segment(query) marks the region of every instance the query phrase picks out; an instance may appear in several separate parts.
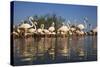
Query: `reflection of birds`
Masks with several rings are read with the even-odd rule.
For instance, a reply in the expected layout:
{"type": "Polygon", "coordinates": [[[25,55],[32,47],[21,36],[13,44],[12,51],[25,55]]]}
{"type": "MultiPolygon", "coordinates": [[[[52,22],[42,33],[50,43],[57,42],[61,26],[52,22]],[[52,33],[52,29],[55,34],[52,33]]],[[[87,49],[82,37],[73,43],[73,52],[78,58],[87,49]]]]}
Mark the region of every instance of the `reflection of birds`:
{"type": "Polygon", "coordinates": [[[81,48],[79,48],[78,51],[78,56],[83,57],[85,54],[83,49],[81,48]]]}
{"type": "Polygon", "coordinates": [[[58,33],[62,34],[66,34],[69,30],[69,29],[63,22],[62,25],[58,30],[58,33]]]}
{"type": "Polygon", "coordinates": [[[51,34],[57,34],[53,31],[55,31],[54,24],[55,26],[54,21],[51,26],[48,28],[50,29],[48,29],[51,34]]]}

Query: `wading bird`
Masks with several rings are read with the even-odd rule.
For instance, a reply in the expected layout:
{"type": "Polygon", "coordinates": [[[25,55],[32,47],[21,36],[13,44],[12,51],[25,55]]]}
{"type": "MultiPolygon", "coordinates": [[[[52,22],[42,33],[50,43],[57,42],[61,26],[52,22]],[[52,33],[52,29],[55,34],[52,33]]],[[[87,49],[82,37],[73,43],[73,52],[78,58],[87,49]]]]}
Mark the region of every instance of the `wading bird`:
{"type": "Polygon", "coordinates": [[[49,28],[48,31],[49,29],[50,34],[57,34],[53,31],[55,31],[55,27],[53,26],[55,26],[54,21],[49,28]]]}
{"type": "Polygon", "coordinates": [[[75,32],[79,35],[85,35],[85,32],[82,30],[87,29],[87,21],[88,21],[87,17],[85,17],[83,23],[85,24],[81,24],[77,25],[77,27],[79,31],[77,31],[75,32]]]}
{"type": "Polygon", "coordinates": [[[23,21],[22,25],[21,23],[19,27],[18,25],[18,27],[22,32],[23,30],[24,36],[26,36],[31,33],[34,33],[36,30],[36,26],[37,22],[32,22],[33,18],[31,17],[29,17],[29,20],[31,24],[28,23],[23,21]],[[34,27],[34,28],[33,29],[33,27],[34,27]],[[28,32],[29,32],[29,33],[28,34],[28,32]]]}
{"type": "Polygon", "coordinates": [[[69,30],[69,29],[63,22],[62,25],[58,30],[58,35],[59,33],[62,34],[66,34],[69,30]]]}
{"type": "Polygon", "coordinates": [[[34,33],[36,32],[36,28],[37,22],[33,22],[34,18],[33,20],[33,17],[29,17],[29,21],[31,24],[31,26],[28,30],[28,32],[33,34],[34,33]]]}
{"type": "Polygon", "coordinates": [[[41,24],[41,26],[38,30],[37,28],[37,33],[40,34],[44,34],[43,29],[44,31],[44,24],[41,24]]]}
{"type": "Polygon", "coordinates": [[[21,32],[18,27],[19,26],[14,25],[13,28],[13,32],[12,33],[14,38],[16,38],[20,37],[20,32],[21,32]]]}

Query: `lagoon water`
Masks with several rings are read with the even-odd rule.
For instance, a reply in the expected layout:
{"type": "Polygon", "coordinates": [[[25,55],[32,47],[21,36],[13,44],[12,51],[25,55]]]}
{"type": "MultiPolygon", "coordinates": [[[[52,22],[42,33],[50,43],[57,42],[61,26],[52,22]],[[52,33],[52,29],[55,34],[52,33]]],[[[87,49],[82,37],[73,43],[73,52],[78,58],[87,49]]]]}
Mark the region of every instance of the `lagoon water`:
{"type": "Polygon", "coordinates": [[[97,36],[79,36],[81,37],[75,36],[71,36],[69,37],[56,37],[58,38],[53,37],[47,38],[49,37],[41,37],[33,38],[35,37],[25,38],[20,38],[12,40],[14,41],[13,47],[15,49],[13,50],[14,58],[14,65],[23,65],[38,64],[44,64],[57,63],[72,62],[88,61],[93,61],[97,60],[97,36]]]}

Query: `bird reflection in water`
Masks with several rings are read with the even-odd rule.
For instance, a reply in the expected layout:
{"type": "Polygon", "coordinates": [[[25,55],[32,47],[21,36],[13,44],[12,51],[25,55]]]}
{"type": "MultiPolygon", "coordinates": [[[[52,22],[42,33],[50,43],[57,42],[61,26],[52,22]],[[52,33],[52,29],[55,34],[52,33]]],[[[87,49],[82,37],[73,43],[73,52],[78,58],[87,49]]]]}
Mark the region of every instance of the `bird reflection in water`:
{"type": "Polygon", "coordinates": [[[95,44],[97,44],[96,40],[97,42],[96,38],[98,37],[94,36],[88,36],[90,37],[84,36],[79,36],[81,37],[74,36],[64,37],[66,36],[59,37],[58,36],[56,40],[56,37],[52,37],[44,36],[42,37],[37,37],[23,38],[19,38],[14,40],[14,56],[16,60],[22,63],[22,62],[25,63],[26,61],[30,63],[30,64],[39,63],[53,62],[58,62],[58,60],[60,60],[59,62],[63,60],[64,61],[70,61],[75,60],[73,61],[82,60],[86,60],[93,59],[92,57],[91,59],[91,55],[93,57],[96,57],[97,53],[96,51],[97,49],[97,45],[95,44]],[[93,38],[90,38],[91,37],[93,38]]]}

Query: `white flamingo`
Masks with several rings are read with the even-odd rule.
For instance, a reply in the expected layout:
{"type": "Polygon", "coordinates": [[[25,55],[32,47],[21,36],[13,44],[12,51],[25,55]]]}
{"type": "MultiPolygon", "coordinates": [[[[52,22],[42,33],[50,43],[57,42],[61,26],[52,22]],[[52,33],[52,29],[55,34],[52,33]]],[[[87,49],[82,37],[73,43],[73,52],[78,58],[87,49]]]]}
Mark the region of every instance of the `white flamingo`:
{"type": "Polygon", "coordinates": [[[44,24],[41,25],[42,31],[43,33],[47,35],[48,34],[50,34],[49,30],[45,29],[44,28],[44,24]]]}
{"type": "Polygon", "coordinates": [[[58,33],[62,34],[66,34],[69,30],[69,29],[63,22],[62,25],[58,30],[58,33]]]}
{"type": "Polygon", "coordinates": [[[93,29],[93,32],[97,32],[97,27],[93,29]]]}
{"type": "Polygon", "coordinates": [[[77,24],[78,30],[76,30],[76,33],[79,35],[84,35],[83,29],[84,31],[85,27],[83,24],[79,24],[78,26],[77,24]]]}
{"type": "Polygon", "coordinates": [[[25,36],[29,34],[26,32],[34,32],[34,29],[33,31],[32,27],[35,27],[35,30],[36,30],[36,26],[35,26],[36,22],[33,23],[32,20],[34,19],[31,17],[29,17],[29,22],[30,20],[31,25],[28,23],[24,23],[24,20],[23,23],[19,26],[17,27],[21,30],[25,30],[24,31],[25,36]]]}
{"type": "Polygon", "coordinates": [[[71,25],[70,30],[70,31],[74,32],[76,29],[76,18],[74,21],[74,25],[71,25]]]}
{"type": "Polygon", "coordinates": [[[55,27],[54,21],[51,26],[50,26],[48,30],[49,30],[50,34],[57,34],[53,31],[55,31],[54,25],[55,27]]]}
{"type": "Polygon", "coordinates": [[[93,29],[92,32],[94,34],[98,33],[97,32],[97,27],[93,29]]]}
{"type": "Polygon", "coordinates": [[[40,34],[44,34],[43,29],[44,31],[44,24],[41,24],[41,26],[38,30],[37,28],[37,33],[40,34]]]}
{"type": "Polygon", "coordinates": [[[32,22],[32,20],[35,20],[31,17],[29,17],[29,21],[32,25],[28,30],[29,33],[35,33],[36,32],[36,28],[37,22],[32,22]],[[34,27],[34,28],[33,29],[33,27],[34,27]]]}
{"type": "Polygon", "coordinates": [[[87,20],[88,20],[86,16],[84,19],[84,24],[80,24],[76,26],[80,29],[80,32],[77,32],[81,35],[84,35],[86,33],[82,30],[87,29],[87,20]]]}
{"type": "Polygon", "coordinates": [[[19,34],[15,31],[14,30],[12,34],[14,35],[12,36],[15,36],[19,37],[19,34]]]}
{"type": "Polygon", "coordinates": [[[80,24],[77,26],[80,30],[87,29],[87,22],[88,20],[86,16],[84,19],[84,23],[83,21],[84,24],[80,24]]]}
{"type": "Polygon", "coordinates": [[[84,23],[85,29],[87,29],[87,25],[88,19],[86,16],[84,19],[84,23]]]}
{"type": "Polygon", "coordinates": [[[19,37],[20,32],[19,28],[16,28],[18,27],[14,25],[13,28],[13,32],[12,33],[15,37],[19,37]]]}
{"type": "Polygon", "coordinates": [[[67,26],[69,30],[69,35],[72,35],[74,30],[76,29],[72,27],[71,28],[71,24],[70,20],[68,20],[67,25],[67,26]]]}
{"type": "Polygon", "coordinates": [[[45,35],[50,34],[49,30],[45,29],[44,28],[44,24],[41,24],[41,26],[38,30],[37,28],[37,33],[40,34],[47,34],[45,35]]]}
{"type": "Polygon", "coordinates": [[[79,24],[77,27],[81,30],[85,29],[85,26],[83,24],[79,24]]]}
{"type": "Polygon", "coordinates": [[[52,34],[48,31],[50,30],[44,29],[43,28],[43,32],[46,34],[52,34]]]}

